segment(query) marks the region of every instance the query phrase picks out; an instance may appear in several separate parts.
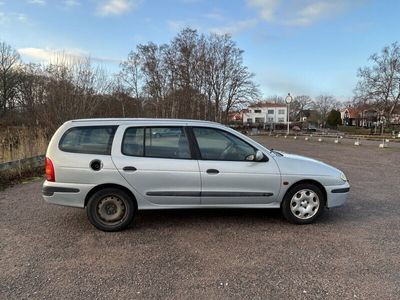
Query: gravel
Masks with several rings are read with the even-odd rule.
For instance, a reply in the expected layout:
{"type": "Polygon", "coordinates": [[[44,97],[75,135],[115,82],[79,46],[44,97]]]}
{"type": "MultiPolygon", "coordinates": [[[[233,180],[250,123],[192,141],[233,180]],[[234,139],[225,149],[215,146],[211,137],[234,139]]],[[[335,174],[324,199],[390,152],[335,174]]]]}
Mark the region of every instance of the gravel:
{"type": "Polygon", "coordinates": [[[352,187],[347,204],[342,208],[327,210],[316,224],[301,226],[292,225],[285,221],[278,210],[248,210],[240,209],[151,211],[139,213],[130,229],[116,233],[103,233],[89,224],[84,210],[48,205],[41,198],[41,180],[19,185],[0,192],[0,299],[68,299],[79,298],[102,299],[195,299],[225,299],[400,299],[400,148],[379,149],[375,146],[356,147],[351,145],[268,137],[254,137],[271,148],[314,157],[342,169],[350,180],[352,187]]]}

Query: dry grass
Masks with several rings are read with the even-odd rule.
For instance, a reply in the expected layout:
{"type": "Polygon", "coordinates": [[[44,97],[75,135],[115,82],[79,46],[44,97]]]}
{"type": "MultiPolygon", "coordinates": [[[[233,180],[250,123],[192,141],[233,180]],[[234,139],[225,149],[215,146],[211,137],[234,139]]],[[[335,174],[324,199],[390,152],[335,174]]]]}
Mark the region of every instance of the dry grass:
{"type": "Polygon", "coordinates": [[[0,127],[0,163],[22,159],[44,154],[46,150],[48,142],[48,139],[45,134],[44,130],[36,127],[16,126],[10,127],[0,127]]]}

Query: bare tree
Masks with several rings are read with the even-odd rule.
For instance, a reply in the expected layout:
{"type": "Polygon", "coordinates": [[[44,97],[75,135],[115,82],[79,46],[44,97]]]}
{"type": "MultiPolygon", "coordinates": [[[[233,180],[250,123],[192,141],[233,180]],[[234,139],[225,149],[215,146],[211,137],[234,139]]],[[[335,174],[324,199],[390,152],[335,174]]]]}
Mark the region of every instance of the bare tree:
{"type": "Polygon", "coordinates": [[[334,97],[329,95],[321,95],[316,97],[314,103],[314,107],[320,114],[320,123],[324,125],[325,125],[328,114],[331,110],[337,107],[338,103],[334,97]]]}
{"type": "Polygon", "coordinates": [[[0,66],[0,115],[18,104],[18,110],[13,110],[13,116],[19,116],[21,120],[26,116],[25,124],[39,124],[52,132],[66,120],[77,118],[111,116],[117,116],[209,119],[228,123],[229,113],[236,108],[256,98],[259,94],[257,86],[254,82],[254,76],[243,62],[243,53],[229,35],[201,34],[187,27],[174,37],[170,43],[159,45],[152,43],[137,46],[120,65],[120,73],[111,77],[91,62],[90,58],[71,56],[60,52],[50,63],[37,65],[31,64],[27,65],[20,62],[18,53],[5,43],[0,44],[1,57],[0,66]]]}
{"type": "Polygon", "coordinates": [[[206,66],[206,82],[214,103],[213,113],[211,119],[217,121],[223,121],[227,122],[229,112],[235,105],[245,101],[254,100],[259,94],[258,88],[253,80],[254,74],[250,72],[247,67],[243,65],[243,50],[239,49],[229,35],[217,35],[213,34],[208,39],[206,66]],[[224,115],[222,119],[222,111],[224,115]]]}
{"type": "Polygon", "coordinates": [[[300,121],[303,116],[304,109],[305,110],[311,108],[313,102],[310,96],[304,95],[299,95],[301,96],[296,96],[290,106],[291,119],[295,121],[300,121]]]}
{"type": "Polygon", "coordinates": [[[163,45],[159,46],[153,43],[150,43],[146,45],[139,45],[137,48],[139,54],[143,61],[141,68],[144,76],[144,92],[148,95],[149,101],[148,105],[152,105],[153,107],[155,117],[166,117],[165,108],[162,104],[164,99],[167,92],[167,85],[165,67],[163,58],[163,54],[168,45],[163,45]]]}
{"type": "MultiPolygon", "coordinates": [[[[55,129],[67,120],[79,118],[91,118],[95,113],[99,104],[98,96],[109,92],[110,87],[110,83],[107,76],[102,69],[93,67],[89,58],[81,58],[73,60],[67,57],[60,56],[56,64],[50,64],[45,67],[44,74],[46,79],[45,84],[45,96],[41,108],[41,113],[43,117],[41,121],[50,131],[55,129]]],[[[107,111],[104,111],[104,115],[107,115],[107,111]]]]}
{"type": "Polygon", "coordinates": [[[243,63],[243,51],[239,49],[229,35],[220,35],[212,34],[208,36],[199,33],[195,30],[186,27],[169,44],[159,45],[152,43],[138,46],[136,52],[131,52],[127,60],[122,65],[122,70],[121,74],[127,82],[127,86],[144,96],[144,105],[154,112],[152,116],[161,117],[172,117],[201,118],[227,122],[229,112],[236,106],[242,103],[253,99],[258,96],[258,89],[253,80],[254,76],[243,63]],[[143,87],[140,93],[138,86],[143,87]],[[141,84],[137,85],[139,78],[141,84]]]}
{"type": "Polygon", "coordinates": [[[177,98],[168,96],[170,104],[172,117],[176,117],[183,113],[185,117],[196,118],[199,114],[199,103],[203,99],[199,97],[201,88],[201,77],[198,76],[200,72],[199,68],[200,64],[199,60],[201,43],[204,35],[199,35],[196,30],[186,28],[179,33],[172,41],[165,52],[164,60],[167,68],[169,93],[170,95],[174,94],[177,98]]]}
{"type": "Polygon", "coordinates": [[[270,96],[266,98],[266,101],[270,103],[281,104],[285,104],[286,106],[285,99],[283,97],[276,95],[272,96],[270,96]]]}
{"type": "Polygon", "coordinates": [[[384,115],[388,122],[399,103],[400,95],[400,46],[397,41],[389,46],[384,47],[381,52],[371,55],[370,60],[373,65],[361,68],[358,71],[359,82],[357,84],[355,91],[355,97],[359,102],[372,104],[377,107],[380,114],[384,115]]]}
{"type": "Polygon", "coordinates": [[[45,98],[46,92],[45,86],[46,78],[44,77],[43,70],[42,66],[37,64],[26,64],[25,66],[24,64],[20,73],[20,81],[18,85],[18,105],[23,111],[26,115],[25,122],[28,124],[38,124],[40,119],[39,110],[40,104],[45,102],[45,98]]]}
{"type": "Polygon", "coordinates": [[[3,42],[0,42],[0,116],[5,114],[8,109],[12,109],[15,103],[15,99],[18,92],[17,88],[19,80],[19,75],[18,68],[20,64],[20,56],[17,51],[7,44],[3,42]]]}
{"type": "Polygon", "coordinates": [[[229,113],[235,105],[244,103],[250,101],[254,99],[259,95],[259,91],[256,85],[253,80],[254,74],[249,71],[247,67],[243,65],[243,61],[242,56],[243,51],[237,48],[232,50],[229,66],[227,89],[225,94],[224,105],[224,117],[223,121],[228,124],[228,119],[229,113]]]}
{"type": "Polygon", "coordinates": [[[121,84],[126,85],[129,92],[134,98],[139,99],[141,98],[141,91],[143,83],[142,84],[143,75],[140,70],[141,66],[141,59],[140,54],[132,50],[128,55],[127,61],[124,61],[120,64],[121,68],[119,75],[121,84]]]}

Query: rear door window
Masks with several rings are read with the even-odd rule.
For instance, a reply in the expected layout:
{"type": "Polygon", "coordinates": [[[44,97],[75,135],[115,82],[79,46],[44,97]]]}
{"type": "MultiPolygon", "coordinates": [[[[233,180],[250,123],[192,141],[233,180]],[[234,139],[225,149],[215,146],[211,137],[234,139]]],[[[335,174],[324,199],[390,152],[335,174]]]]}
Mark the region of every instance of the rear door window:
{"type": "Polygon", "coordinates": [[[110,155],[111,153],[112,144],[115,132],[118,126],[81,126],[79,127],[74,127],[66,131],[62,137],[59,144],[59,149],[66,152],[91,154],[110,155]]]}
{"type": "Polygon", "coordinates": [[[146,128],[145,149],[145,156],[151,157],[168,158],[173,158],[186,159],[191,158],[190,149],[188,139],[182,127],[152,127],[146,128]]]}
{"type": "Polygon", "coordinates": [[[133,127],[126,129],[122,145],[122,153],[126,155],[135,156],[140,156],[162,158],[189,159],[191,158],[190,146],[184,128],[180,127],[148,127],[144,128],[133,127]]]}

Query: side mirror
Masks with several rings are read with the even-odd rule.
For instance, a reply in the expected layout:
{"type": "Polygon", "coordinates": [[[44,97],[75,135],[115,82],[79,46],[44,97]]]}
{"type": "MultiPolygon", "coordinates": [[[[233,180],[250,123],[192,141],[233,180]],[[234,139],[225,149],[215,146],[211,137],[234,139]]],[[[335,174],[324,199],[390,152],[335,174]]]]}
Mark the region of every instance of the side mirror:
{"type": "Polygon", "coordinates": [[[259,150],[257,150],[255,154],[255,159],[253,160],[258,161],[262,161],[264,158],[264,154],[259,150]]]}

